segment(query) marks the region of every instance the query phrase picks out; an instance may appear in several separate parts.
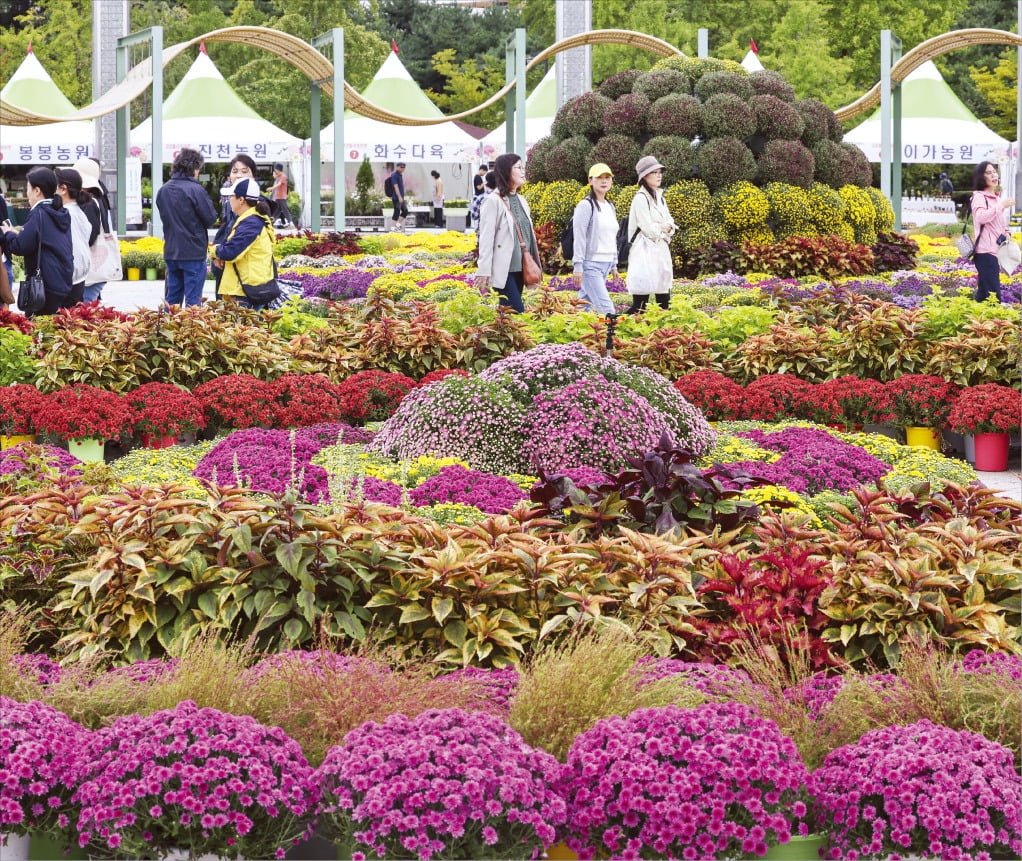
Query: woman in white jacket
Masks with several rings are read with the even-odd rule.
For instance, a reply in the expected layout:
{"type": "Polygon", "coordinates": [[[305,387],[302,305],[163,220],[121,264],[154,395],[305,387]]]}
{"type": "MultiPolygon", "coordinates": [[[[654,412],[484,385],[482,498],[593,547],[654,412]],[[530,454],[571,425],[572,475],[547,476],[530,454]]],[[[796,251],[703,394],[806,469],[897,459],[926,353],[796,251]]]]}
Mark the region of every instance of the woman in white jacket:
{"type": "Polygon", "coordinates": [[[476,287],[482,291],[491,286],[500,295],[500,305],[510,306],[517,313],[525,312],[522,294],[524,285],[522,249],[518,237],[520,232],[527,252],[539,260],[538,245],[533,228],[528,201],[516,192],[525,182],[525,166],[518,154],[508,153],[497,157],[494,168],[497,182],[497,192],[486,197],[481,204],[478,240],[479,257],[475,280],[476,287]]]}
{"type": "Polygon", "coordinates": [[[590,168],[589,175],[590,192],[576,205],[573,216],[573,283],[579,290],[578,298],[598,313],[610,317],[616,316],[616,309],[609,295],[606,284],[609,273],[617,271],[617,235],[618,225],[615,206],[605,197],[613,184],[613,174],[606,163],[597,163],[590,168]]]}
{"type": "Polygon", "coordinates": [[[629,214],[628,231],[629,237],[636,236],[631,245],[626,282],[628,291],[632,296],[632,306],[624,313],[635,314],[644,309],[650,295],[654,295],[661,308],[668,309],[673,275],[673,264],[669,243],[677,229],[660,188],[663,178],[663,167],[654,156],[643,156],[635,166],[640,187],[632,201],[629,214]]]}

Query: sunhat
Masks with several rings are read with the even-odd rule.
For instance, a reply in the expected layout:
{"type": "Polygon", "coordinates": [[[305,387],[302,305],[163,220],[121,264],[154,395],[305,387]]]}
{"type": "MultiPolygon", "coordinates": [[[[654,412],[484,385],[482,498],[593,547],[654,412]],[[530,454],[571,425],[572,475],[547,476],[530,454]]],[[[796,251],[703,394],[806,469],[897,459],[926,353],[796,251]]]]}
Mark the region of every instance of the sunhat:
{"type": "Polygon", "coordinates": [[[644,156],[636,163],[637,180],[640,181],[648,174],[656,170],[661,170],[665,167],[653,156],[644,156]]]}
{"type": "Polygon", "coordinates": [[[90,158],[86,157],[82,157],[75,162],[72,169],[78,172],[82,179],[82,187],[87,189],[90,188],[100,188],[100,172],[98,164],[90,158]]]}
{"type": "Polygon", "coordinates": [[[613,172],[607,164],[603,163],[597,163],[592,166],[589,171],[588,176],[590,179],[605,175],[609,175],[613,178],[613,172]]]}

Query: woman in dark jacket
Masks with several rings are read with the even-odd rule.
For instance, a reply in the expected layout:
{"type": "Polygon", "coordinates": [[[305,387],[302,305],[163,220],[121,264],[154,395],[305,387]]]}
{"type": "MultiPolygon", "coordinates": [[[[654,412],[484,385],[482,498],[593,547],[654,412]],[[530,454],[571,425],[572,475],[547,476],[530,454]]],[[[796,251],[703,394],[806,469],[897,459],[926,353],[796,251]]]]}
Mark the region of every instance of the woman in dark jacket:
{"type": "Polygon", "coordinates": [[[6,253],[23,255],[25,264],[26,277],[32,277],[39,270],[45,286],[46,304],[39,314],[52,315],[62,308],[70,308],[82,300],[82,290],[72,288],[73,260],[71,218],[56,192],[57,182],[54,171],[38,166],[27,174],[28,198],[31,208],[28,219],[20,231],[7,231],[3,236],[3,245],[6,253]],[[41,257],[39,254],[41,236],[41,257]]]}

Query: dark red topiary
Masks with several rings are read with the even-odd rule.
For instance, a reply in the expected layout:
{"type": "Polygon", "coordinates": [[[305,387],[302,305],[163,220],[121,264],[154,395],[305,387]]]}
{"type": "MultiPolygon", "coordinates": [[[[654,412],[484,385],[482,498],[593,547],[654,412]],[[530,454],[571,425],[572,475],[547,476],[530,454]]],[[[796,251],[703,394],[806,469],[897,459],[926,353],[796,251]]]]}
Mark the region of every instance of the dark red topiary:
{"type": "Polygon", "coordinates": [[[722,93],[711,97],[703,104],[703,126],[705,137],[709,139],[720,137],[733,137],[743,141],[755,133],[757,125],[756,115],[745,99],[732,93],[722,93]]]}
{"type": "Polygon", "coordinates": [[[815,159],[812,152],[797,140],[772,140],[767,142],[757,164],[757,184],[762,185],[772,182],[782,182],[808,189],[813,182],[815,167],[815,159]]]}
{"type": "Polygon", "coordinates": [[[696,154],[696,163],[699,176],[712,191],[743,180],[751,181],[755,177],[756,166],[752,153],[742,141],[732,137],[721,137],[708,141],[700,146],[696,154]]]}
{"type": "Polygon", "coordinates": [[[547,158],[545,171],[549,181],[568,180],[578,180],[585,177],[590,164],[589,153],[593,143],[586,137],[580,135],[568,138],[557,145],[547,158]]]}
{"type": "Polygon", "coordinates": [[[599,136],[603,130],[604,114],[612,103],[610,99],[596,92],[587,92],[566,103],[564,118],[565,126],[571,135],[581,135],[595,138],[599,136]]]}
{"type": "Polygon", "coordinates": [[[670,69],[662,69],[648,72],[638,77],[633,88],[634,92],[640,93],[648,98],[652,103],[665,96],[672,94],[690,94],[691,86],[688,76],[679,71],[670,69]]]}
{"type": "Polygon", "coordinates": [[[811,148],[821,141],[828,139],[833,113],[827,106],[817,99],[808,98],[796,102],[796,107],[802,116],[805,126],[801,139],[804,144],[811,148]]]}
{"type": "Polygon", "coordinates": [[[602,82],[597,89],[599,93],[609,99],[614,100],[625,94],[633,91],[635,82],[645,74],[639,70],[631,69],[611,75],[602,82]]]}
{"type": "Polygon", "coordinates": [[[621,96],[608,107],[604,114],[603,125],[606,135],[625,135],[633,137],[641,136],[646,132],[648,117],[651,105],[650,101],[644,94],[630,93],[621,96]]]}
{"type": "Polygon", "coordinates": [[[688,138],[693,138],[702,133],[703,115],[703,106],[694,96],[674,94],[665,96],[655,101],[651,107],[648,120],[649,127],[659,134],[668,135],[677,135],[688,138]]]}
{"type": "Polygon", "coordinates": [[[773,95],[757,95],[752,98],[750,104],[756,116],[758,134],[768,139],[778,139],[799,140],[804,132],[805,124],[800,112],[792,105],[773,95]]]}
{"type": "Polygon", "coordinates": [[[774,96],[788,103],[794,103],[796,99],[794,88],[777,72],[770,70],[765,70],[752,73],[748,76],[755,95],[769,95],[774,96]]]}
{"type": "Polygon", "coordinates": [[[714,96],[726,93],[735,95],[747,104],[753,94],[752,85],[747,75],[727,72],[709,72],[701,77],[694,86],[694,94],[705,103],[714,96]]]}
{"type": "Polygon", "coordinates": [[[643,153],[655,156],[665,166],[665,183],[672,183],[687,179],[691,176],[694,164],[694,152],[689,139],[680,136],[663,134],[651,138],[643,149],[643,153]]]}
{"type": "MultiPolygon", "coordinates": [[[[634,177],[634,166],[641,154],[638,144],[632,137],[621,134],[608,134],[600,139],[591,149],[588,154],[587,164],[602,162],[606,163],[617,177],[634,177]]],[[[584,170],[580,177],[574,177],[579,178],[586,176],[584,170]]]]}

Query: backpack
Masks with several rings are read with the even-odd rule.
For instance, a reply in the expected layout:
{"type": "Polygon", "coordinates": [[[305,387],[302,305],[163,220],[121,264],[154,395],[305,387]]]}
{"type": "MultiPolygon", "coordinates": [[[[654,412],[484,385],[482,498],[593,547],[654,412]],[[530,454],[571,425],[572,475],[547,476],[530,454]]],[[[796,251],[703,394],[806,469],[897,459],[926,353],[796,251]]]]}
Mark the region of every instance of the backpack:
{"type": "Polygon", "coordinates": [[[949,178],[944,178],[940,184],[940,191],[943,193],[954,193],[953,185],[949,178]]]}
{"type": "Polygon", "coordinates": [[[394,188],[393,183],[392,174],[388,174],[384,181],[384,185],[383,185],[385,194],[389,197],[393,197],[394,193],[394,188]]]}
{"type": "MultiPolygon", "coordinates": [[[[562,256],[568,262],[572,261],[574,254],[574,240],[573,223],[574,219],[572,214],[567,226],[562,232],[560,236],[560,241],[562,256]]],[[[590,203],[594,215],[595,207],[591,197],[585,197],[590,203]]]]}
{"type": "Polygon", "coordinates": [[[628,233],[628,226],[629,216],[625,215],[619,221],[619,227],[617,235],[618,263],[618,268],[622,269],[627,267],[629,257],[632,244],[635,240],[639,232],[638,226],[629,240],[628,233]]]}

